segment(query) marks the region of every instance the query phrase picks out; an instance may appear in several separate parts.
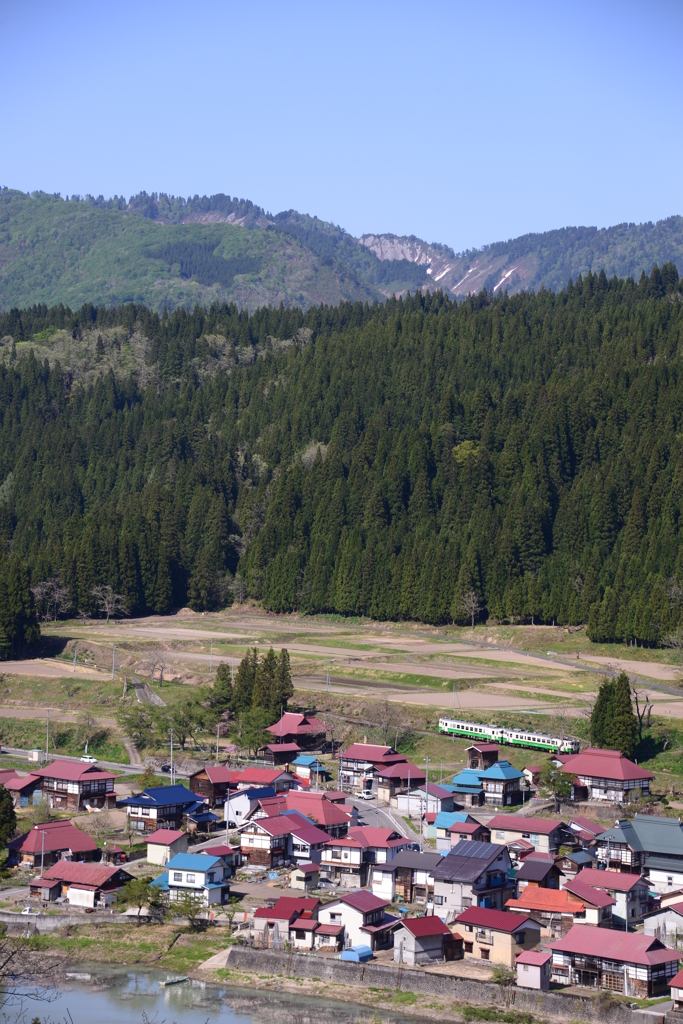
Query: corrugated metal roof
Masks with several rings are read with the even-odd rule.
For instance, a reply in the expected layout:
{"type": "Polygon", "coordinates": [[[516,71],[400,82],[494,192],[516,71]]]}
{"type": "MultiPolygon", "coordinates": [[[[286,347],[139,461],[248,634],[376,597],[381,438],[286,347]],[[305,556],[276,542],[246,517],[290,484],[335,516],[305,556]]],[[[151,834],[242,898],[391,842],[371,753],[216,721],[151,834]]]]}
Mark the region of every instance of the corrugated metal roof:
{"type": "Polygon", "coordinates": [[[534,816],[526,817],[519,815],[497,814],[488,823],[488,828],[508,831],[548,835],[564,824],[560,819],[545,819],[534,816]]]}
{"type": "Polygon", "coordinates": [[[654,779],[653,774],[635,764],[624,756],[618,751],[589,748],[582,752],[566,757],[562,755],[563,770],[572,775],[593,778],[602,778],[620,781],[628,781],[654,779]]]}
{"type": "Polygon", "coordinates": [[[400,923],[413,935],[418,938],[440,935],[451,935],[450,930],[446,924],[437,916],[430,916],[426,917],[404,918],[400,923]]]}
{"type": "Polygon", "coordinates": [[[77,883],[88,885],[99,886],[106,884],[112,877],[122,870],[119,866],[111,865],[98,865],[81,862],[60,860],[43,873],[42,878],[49,881],[61,881],[68,884],[77,883]]]}
{"type": "Polygon", "coordinates": [[[537,881],[543,881],[547,876],[555,866],[554,858],[527,858],[518,872],[516,876],[516,880],[537,881]]]}
{"type": "Polygon", "coordinates": [[[24,853],[40,854],[43,850],[47,853],[70,850],[74,853],[94,852],[97,848],[97,844],[88,836],[69,821],[61,821],[38,824],[32,829],[8,844],[8,849],[24,853]]]}
{"type": "Polygon", "coordinates": [[[584,868],[576,877],[574,881],[582,882],[597,888],[608,889],[623,892],[629,891],[642,880],[640,875],[617,871],[595,869],[597,868],[584,868]]]}
{"type": "Polygon", "coordinates": [[[516,958],[516,964],[524,964],[536,966],[542,966],[552,959],[552,953],[530,950],[520,953],[516,958]]]}
{"type": "Polygon", "coordinates": [[[566,890],[575,895],[584,901],[598,907],[605,907],[611,905],[615,905],[616,901],[603,890],[598,889],[588,883],[583,881],[578,877],[567,882],[565,886],[566,890]]]}
{"type": "Polygon", "coordinates": [[[508,911],[504,911],[481,907],[470,907],[455,918],[458,924],[470,924],[474,926],[489,928],[493,930],[511,933],[524,927],[531,920],[529,916],[508,911]]]}
{"type": "Polygon", "coordinates": [[[169,846],[187,833],[179,830],[163,829],[157,829],[157,830],[147,837],[147,843],[169,846]]]}
{"type": "Polygon", "coordinates": [[[357,890],[356,892],[345,894],[326,904],[326,908],[330,907],[339,903],[343,903],[354,908],[363,913],[367,913],[387,906],[390,901],[381,898],[368,891],[362,890],[357,890]]]}
{"type": "Polygon", "coordinates": [[[675,950],[669,949],[655,937],[622,931],[575,924],[563,939],[548,943],[548,947],[554,951],[563,952],[609,960],[649,966],[679,960],[681,954],[675,950]]]}
{"type": "Polygon", "coordinates": [[[219,861],[221,857],[208,857],[204,854],[177,853],[166,865],[167,870],[181,870],[203,872],[208,871],[211,866],[219,861]]]}
{"type": "Polygon", "coordinates": [[[89,780],[100,781],[117,778],[113,773],[103,771],[95,765],[89,765],[78,762],[55,760],[43,768],[31,770],[31,774],[39,777],[52,778],[69,781],[81,781],[86,775],[89,780]]]}

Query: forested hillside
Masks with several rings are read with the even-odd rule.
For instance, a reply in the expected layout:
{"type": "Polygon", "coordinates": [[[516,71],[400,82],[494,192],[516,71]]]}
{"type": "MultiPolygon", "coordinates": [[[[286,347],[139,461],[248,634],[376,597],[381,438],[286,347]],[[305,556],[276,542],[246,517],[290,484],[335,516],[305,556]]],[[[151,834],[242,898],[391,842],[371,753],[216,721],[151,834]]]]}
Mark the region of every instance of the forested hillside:
{"type": "Polygon", "coordinates": [[[75,308],[86,302],[111,306],[134,302],[159,310],[231,300],[250,311],[267,304],[306,308],[313,304],[380,300],[418,289],[441,289],[452,298],[482,291],[558,290],[588,271],[639,279],[641,272],[671,261],[683,267],[683,217],[672,217],[654,224],[623,224],[608,228],[574,227],[527,235],[457,254],[448,245],[425,242],[417,238],[367,234],[357,239],[337,225],[291,210],[272,215],[250,201],[222,194],[186,198],[143,192],[130,198],[64,197],[0,188],[0,309],[62,303],[75,308]]]}
{"type": "Polygon", "coordinates": [[[589,636],[652,644],[683,620],[683,283],[669,263],[638,282],[591,274],[556,294],[480,295],[456,304],[439,292],[369,305],[258,310],[253,316],[225,304],[160,315],[141,306],[27,309],[0,316],[0,574],[0,626],[11,635],[2,581],[12,572],[29,574],[32,583],[60,577],[73,610],[96,612],[95,586],[112,585],[135,614],[189,605],[200,610],[249,595],[275,610],[328,611],[434,623],[470,620],[462,598],[475,594],[481,618],[589,624],[589,636]],[[67,374],[56,358],[35,359],[33,337],[49,352],[50,338],[96,339],[96,356],[106,368],[89,379],[67,374]],[[143,336],[146,340],[144,368],[117,373],[106,360],[143,336]]]}

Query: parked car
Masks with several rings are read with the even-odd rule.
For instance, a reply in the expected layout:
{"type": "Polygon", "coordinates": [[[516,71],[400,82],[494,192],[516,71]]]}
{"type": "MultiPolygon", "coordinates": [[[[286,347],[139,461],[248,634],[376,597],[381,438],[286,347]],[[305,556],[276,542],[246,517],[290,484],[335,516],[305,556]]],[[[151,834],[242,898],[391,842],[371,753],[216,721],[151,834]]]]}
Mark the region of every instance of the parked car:
{"type": "Polygon", "coordinates": [[[171,766],[167,764],[161,766],[161,769],[160,769],[162,773],[170,774],[171,772],[171,766]]]}
{"type": "Polygon", "coordinates": [[[369,790],[362,790],[359,794],[359,798],[363,800],[373,800],[374,796],[373,792],[369,790]]]}
{"type": "Polygon", "coordinates": [[[84,754],[80,759],[81,762],[89,764],[93,764],[97,763],[97,758],[89,754],[84,754]]]}
{"type": "Polygon", "coordinates": [[[40,910],[34,909],[29,907],[25,907],[21,912],[22,915],[27,916],[37,916],[40,914],[40,910]]]}

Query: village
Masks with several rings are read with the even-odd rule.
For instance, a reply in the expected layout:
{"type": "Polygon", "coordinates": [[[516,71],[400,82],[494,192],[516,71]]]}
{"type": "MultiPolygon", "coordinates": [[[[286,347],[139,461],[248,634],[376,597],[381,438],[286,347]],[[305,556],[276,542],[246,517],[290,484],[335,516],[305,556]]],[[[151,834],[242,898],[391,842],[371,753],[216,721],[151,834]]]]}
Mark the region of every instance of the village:
{"type": "Polygon", "coordinates": [[[182,783],[174,778],[123,796],[115,773],[101,769],[93,758],[57,759],[27,771],[0,769],[0,781],[19,810],[42,801],[55,813],[8,843],[15,910],[2,912],[4,922],[20,916],[24,926],[41,930],[41,915],[80,914],[120,921],[122,928],[153,919],[152,903],[202,918],[206,926],[229,924],[224,953],[211,961],[227,965],[232,948],[241,948],[408,969],[483,980],[502,976],[519,989],[612,993],[630,1000],[672,999],[669,1020],[683,1020],[683,826],[678,818],[638,813],[607,828],[582,813],[570,813],[576,794],[617,807],[636,792],[647,793],[651,774],[616,751],[589,748],[575,754],[550,753],[550,762],[572,781],[567,813],[553,813],[547,801],[535,800],[542,764],[515,769],[495,742],[472,742],[467,748],[467,767],[448,780],[433,781],[428,772],[388,745],[357,741],[330,754],[326,724],[310,714],[287,712],[273,726],[259,766],[205,765],[182,783]],[[71,819],[116,809],[125,815],[130,846],[99,844],[71,819]],[[126,898],[132,880],[149,878],[150,905],[134,905],[126,898]]]}

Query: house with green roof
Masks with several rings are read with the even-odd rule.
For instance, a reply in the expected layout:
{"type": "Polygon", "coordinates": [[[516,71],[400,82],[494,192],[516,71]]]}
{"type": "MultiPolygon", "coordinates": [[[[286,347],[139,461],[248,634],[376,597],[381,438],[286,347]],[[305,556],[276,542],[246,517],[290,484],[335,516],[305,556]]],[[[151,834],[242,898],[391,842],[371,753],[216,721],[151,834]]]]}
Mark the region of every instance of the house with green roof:
{"type": "Polygon", "coordinates": [[[683,886],[683,826],[680,819],[640,814],[636,813],[633,820],[619,819],[613,827],[597,836],[595,845],[598,867],[632,873],[642,873],[646,875],[651,889],[659,893],[664,893],[683,886]]]}

